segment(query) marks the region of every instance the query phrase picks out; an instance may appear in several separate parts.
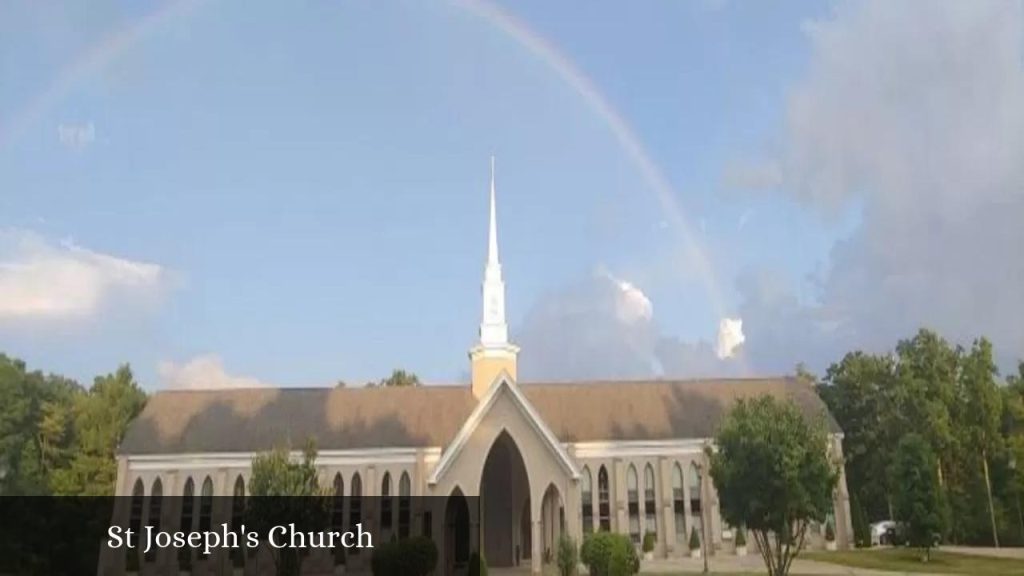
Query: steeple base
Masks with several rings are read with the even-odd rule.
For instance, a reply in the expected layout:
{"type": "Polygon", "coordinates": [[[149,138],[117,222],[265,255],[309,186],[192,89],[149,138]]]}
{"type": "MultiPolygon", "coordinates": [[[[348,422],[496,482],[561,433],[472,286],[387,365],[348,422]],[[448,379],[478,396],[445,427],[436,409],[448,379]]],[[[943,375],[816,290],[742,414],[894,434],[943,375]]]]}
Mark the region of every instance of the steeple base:
{"type": "Polygon", "coordinates": [[[490,387],[503,373],[515,383],[517,376],[517,356],[520,348],[512,344],[506,344],[495,346],[476,346],[469,351],[469,355],[471,362],[471,387],[474,397],[478,399],[484,395],[490,387]]]}

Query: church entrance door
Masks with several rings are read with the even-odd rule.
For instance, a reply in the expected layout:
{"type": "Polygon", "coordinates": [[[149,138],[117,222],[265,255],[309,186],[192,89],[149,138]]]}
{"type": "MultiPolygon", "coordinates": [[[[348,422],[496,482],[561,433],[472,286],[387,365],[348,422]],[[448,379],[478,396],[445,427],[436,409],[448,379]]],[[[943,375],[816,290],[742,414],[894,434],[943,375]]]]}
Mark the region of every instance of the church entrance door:
{"type": "Polygon", "coordinates": [[[530,526],[529,482],[524,461],[517,445],[507,431],[502,431],[495,440],[487,456],[481,477],[481,500],[483,523],[484,554],[489,565],[500,567],[516,566],[531,553],[529,538],[524,539],[521,526],[530,526]]]}

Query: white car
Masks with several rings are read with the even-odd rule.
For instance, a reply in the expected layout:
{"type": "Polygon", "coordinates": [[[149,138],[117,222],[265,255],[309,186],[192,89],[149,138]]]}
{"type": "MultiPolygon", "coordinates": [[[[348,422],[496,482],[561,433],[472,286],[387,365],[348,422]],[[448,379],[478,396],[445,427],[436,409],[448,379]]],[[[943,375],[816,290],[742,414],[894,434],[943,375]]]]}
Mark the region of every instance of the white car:
{"type": "Polygon", "coordinates": [[[896,526],[895,522],[891,520],[884,520],[870,525],[871,545],[875,546],[887,544],[892,544],[889,540],[891,532],[895,530],[896,526]]]}

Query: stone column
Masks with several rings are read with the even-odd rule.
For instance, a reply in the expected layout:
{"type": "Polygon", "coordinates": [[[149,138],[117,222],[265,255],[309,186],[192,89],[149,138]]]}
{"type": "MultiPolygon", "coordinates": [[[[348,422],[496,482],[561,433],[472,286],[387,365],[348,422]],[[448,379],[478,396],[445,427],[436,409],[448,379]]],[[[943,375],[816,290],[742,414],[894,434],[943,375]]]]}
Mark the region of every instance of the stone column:
{"type": "Polygon", "coordinates": [[[675,532],[672,486],[671,482],[672,460],[659,456],[657,468],[657,482],[660,488],[660,494],[656,494],[656,502],[660,504],[661,512],[657,520],[661,525],[658,536],[657,546],[666,558],[675,548],[676,537],[675,532]]]}
{"type": "MultiPolygon", "coordinates": [[[[540,576],[542,573],[542,556],[543,550],[541,526],[541,521],[539,520],[540,512],[538,509],[531,519],[531,574],[535,576],[540,576]]],[[[531,502],[531,507],[535,506],[531,502]]]]}
{"type": "Polygon", "coordinates": [[[615,458],[612,467],[613,468],[611,492],[611,500],[612,512],[614,515],[614,522],[611,528],[613,532],[622,533],[628,533],[629,528],[626,505],[626,496],[625,465],[621,459],[615,458]]]}

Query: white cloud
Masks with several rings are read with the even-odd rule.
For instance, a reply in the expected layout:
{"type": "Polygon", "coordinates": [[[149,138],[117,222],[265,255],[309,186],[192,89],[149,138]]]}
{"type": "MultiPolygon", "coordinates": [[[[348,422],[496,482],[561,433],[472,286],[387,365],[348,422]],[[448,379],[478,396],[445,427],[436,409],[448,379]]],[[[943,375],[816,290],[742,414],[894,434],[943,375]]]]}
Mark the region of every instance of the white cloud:
{"type": "Polygon", "coordinates": [[[986,334],[1013,362],[1024,346],[1024,261],[1017,253],[1024,244],[1024,32],[1024,11],[1020,2],[952,0],[927,4],[873,0],[839,3],[829,18],[805,26],[812,52],[808,74],[792,88],[779,158],[781,184],[778,189],[828,217],[857,206],[862,215],[860,227],[833,248],[826,274],[817,280],[819,293],[810,306],[791,291],[780,293],[764,275],[743,281],[739,287],[747,302],[740,309],[752,344],[746,351],[757,368],[775,370],[803,360],[818,368],[849,348],[886,349],[921,326],[933,327],[959,343],[986,334]]]}
{"type": "Polygon", "coordinates": [[[0,231],[0,320],[64,319],[89,317],[97,313],[105,303],[113,300],[116,295],[131,297],[149,297],[158,293],[164,286],[167,274],[160,265],[133,261],[85,249],[69,241],[55,244],[36,234],[22,231],[0,231]]]}
{"type": "Polygon", "coordinates": [[[656,323],[650,298],[633,283],[619,278],[603,269],[561,290],[544,295],[528,311],[522,327],[516,331],[515,338],[522,347],[520,358],[520,375],[525,380],[554,379],[591,379],[716,376],[735,375],[741,372],[742,329],[734,324],[728,326],[732,354],[727,358],[717,358],[715,347],[706,341],[686,342],[662,333],[656,323]]]}
{"type": "Polygon", "coordinates": [[[737,348],[745,342],[745,338],[742,328],[742,319],[723,318],[720,322],[717,338],[716,356],[720,359],[732,358],[737,348]]]}
{"type": "Polygon", "coordinates": [[[653,316],[653,306],[650,300],[643,291],[630,282],[617,278],[609,272],[603,271],[604,275],[618,287],[618,293],[615,302],[616,313],[620,321],[626,323],[649,322],[653,316]]]}
{"type": "Polygon", "coordinates": [[[66,124],[62,123],[58,125],[58,137],[61,144],[71,148],[84,148],[95,142],[96,136],[95,125],[91,122],[84,124],[66,124]]]}
{"type": "Polygon", "coordinates": [[[195,357],[183,363],[177,363],[169,361],[161,362],[158,366],[158,373],[166,388],[173,389],[212,389],[264,387],[268,385],[255,378],[231,375],[226,372],[221,358],[215,354],[207,354],[195,357]]]}

